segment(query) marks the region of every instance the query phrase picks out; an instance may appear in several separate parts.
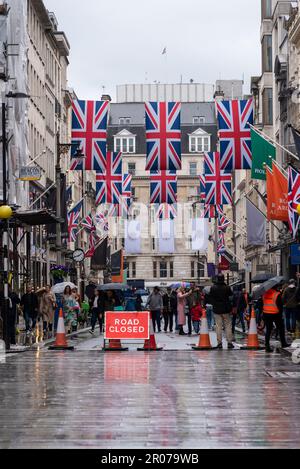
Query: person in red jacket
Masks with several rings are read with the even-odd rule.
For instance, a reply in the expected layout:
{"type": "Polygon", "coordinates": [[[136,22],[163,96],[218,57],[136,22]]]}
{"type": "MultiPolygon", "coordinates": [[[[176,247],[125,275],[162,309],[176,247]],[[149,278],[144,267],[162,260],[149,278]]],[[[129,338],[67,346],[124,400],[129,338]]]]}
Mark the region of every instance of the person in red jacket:
{"type": "Polygon", "coordinates": [[[197,303],[196,305],[192,307],[191,312],[192,319],[194,330],[196,334],[199,334],[200,330],[200,322],[202,315],[202,307],[200,303],[197,303]]]}

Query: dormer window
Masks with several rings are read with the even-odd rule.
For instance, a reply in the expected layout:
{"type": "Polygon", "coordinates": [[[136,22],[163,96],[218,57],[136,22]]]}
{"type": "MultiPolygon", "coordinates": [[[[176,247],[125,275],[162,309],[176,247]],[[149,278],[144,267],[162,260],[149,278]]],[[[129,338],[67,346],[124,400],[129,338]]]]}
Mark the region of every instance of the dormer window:
{"type": "Polygon", "coordinates": [[[132,154],[136,153],[136,135],[135,135],[130,132],[126,130],[124,130],[115,135],[114,138],[114,151],[117,152],[121,152],[125,154],[132,154]]]}
{"type": "Polygon", "coordinates": [[[122,125],[130,125],[131,123],[131,117],[121,117],[119,120],[119,124],[122,125]]]}
{"type": "Polygon", "coordinates": [[[196,124],[205,124],[205,117],[199,116],[194,116],[193,118],[193,122],[194,126],[196,124]]]}
{"type": "Polygon", "coordinates": [[[196,131],[189,135],[189,149],[190,153],[200,153],[209,152],[211,149],[211,135],[207,133],[201,129],[196,130],[196,131]]]}

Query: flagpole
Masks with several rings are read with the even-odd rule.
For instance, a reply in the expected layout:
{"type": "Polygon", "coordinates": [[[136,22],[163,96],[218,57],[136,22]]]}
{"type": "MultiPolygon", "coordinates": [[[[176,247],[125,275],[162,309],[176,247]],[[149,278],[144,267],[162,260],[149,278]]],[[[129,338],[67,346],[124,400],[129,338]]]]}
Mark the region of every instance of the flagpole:
{"type": "Polygon", "coordinates": [[[269,141],[270,142],[274,145],[275,145],[298,161],[300,161],[300,158],[293,153],[277,142],[263,132],[258,129],[248,122],[248,124],[252,130],[253,130],[263,137],[264,139],[269,141]]]}
{"type": "Polygon", "coordinates": [[[225,214],[224,215],[229,222],[236,227],[240,229],[240,234],[244,236],[245,236],[245,238],[247,237],[247,233],[246,230],[244,230],[236,223],[230,218],[225,214]]]}

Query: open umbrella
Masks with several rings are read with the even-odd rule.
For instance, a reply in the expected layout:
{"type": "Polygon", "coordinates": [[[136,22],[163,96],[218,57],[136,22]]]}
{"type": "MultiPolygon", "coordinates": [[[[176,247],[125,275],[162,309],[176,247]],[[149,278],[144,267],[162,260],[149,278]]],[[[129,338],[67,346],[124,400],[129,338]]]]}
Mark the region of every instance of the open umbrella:
{"type": "Polygon", "coordinates": [[[51,289],[54,294],[59,294],[63,293],[66,287],[69,286],[70,286],[71,289],[77,288],[77,287],[74,283],[70,282],[62,282],[64,283],[59,283],[52,287],[52,289],[51,289]]]}
{"type": "Polygon", "coordinates": [[[263,296],[264,294],[275,286],[283,282],[284,281],[284,277],[282,277],[278,276],[268,280],[260,286],[255,289],[252,296],[253,300],[257,300],[263,296]]]}
{"type": "Polygon", "coordinates": [[[188,282],[177,282],[179,283],[175,283],[171,285],[172,290],[173,289],[184,288],[190,288],[191,284],[188,282]]]}
{"type": "Polygon", "coordinates": [[[264,273],[260,273],[253,277],[251,281],[252,284],[260,284],[265,282],[273,278],[274,278],[274,274],[264,273]]]}
{"type": "Polygon", "coordinates": [[[97,290],[102,291],[122,291],[131,290],[131,289],[128,285],[119,283],[113,283],[109,284],[99,285],[97,288],[97,290]]]}

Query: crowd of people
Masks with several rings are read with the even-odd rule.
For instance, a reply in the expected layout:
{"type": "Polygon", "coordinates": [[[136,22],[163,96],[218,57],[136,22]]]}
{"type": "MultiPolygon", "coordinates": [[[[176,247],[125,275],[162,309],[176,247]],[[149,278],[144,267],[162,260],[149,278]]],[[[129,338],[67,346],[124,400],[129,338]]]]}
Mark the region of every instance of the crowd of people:
{"type": "Polygon", "coordinates": [[[209,287],[201,287],[192,282],[187,289],[184,284],[176,288],[169,288],[163,292],[156,286],[144,303],[141,295],[133,290],[127,303],[124,295],[115,291],[103,291],[90,284],[85,290],[86,299],[81,299],[77,288],[66,287],[61,296],[54,295],[49,285],[34,291],[33,287],[28,285],[25,294],[20,297],[11,290],[9,296],[9,331],[11,345],[16,345],[17,339],[19,314],[23,316],[26,335],[30,336],[41,330],[43,339],[54,337],[57,326],[59,308],[63,309],[65,327],[68,334],[77,332],[78,328],[90,326],[90,334],[94,336],[97,323],[102,334],[105,321],[105,312],[121,307],[126,310],[137,311],[150,310],[154,332],[176,333],[180,336],[196,334],[200,333],[202,318],[205,310],[209,330],[216,330],[219,350],[223,348],[223,330],[225,333],[229,349],[234,348],[236,328],[238,323],[244,333],[249,329],[251,309],[255,308],[258,328],[261,333],[265,333],[267,351],[271,351],[270,342],[274,326],[276,338],[280,338],[282,347],[288,347],[287,336],[291,339],[296,338],[297,329],[300,330],[300,289],[296,281],[292,279],[288,284],[279,284],[267,292],[257,301],[253,301],[245,289],[237,288],[233,289],[226,284],[223,274],[215,278],[213,285],[209,287]]]}

